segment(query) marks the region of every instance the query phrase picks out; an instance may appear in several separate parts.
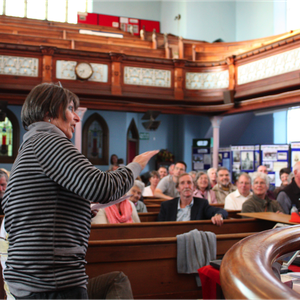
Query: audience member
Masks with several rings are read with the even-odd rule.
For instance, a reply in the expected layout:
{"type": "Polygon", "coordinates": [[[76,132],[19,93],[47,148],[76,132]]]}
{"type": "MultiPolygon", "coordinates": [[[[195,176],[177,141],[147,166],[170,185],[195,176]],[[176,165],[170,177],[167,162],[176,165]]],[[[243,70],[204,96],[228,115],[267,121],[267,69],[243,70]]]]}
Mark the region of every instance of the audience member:
{"type": "Polygon", "coordinates": [[[186,171],[186,165],[183,161],[178,161],[175,165],[173,175],[169,175],[160,180],[155,190],[154,195],[156,197],[165,199],[169,200],[179,196],[178,192],[176,188],[176,184],[178,179],[178,176],[186,171]]]}
{"type": "Polygon", "coordinates": [[[153,171],[150,173],[150,177],[149,179],[150,185],[144,188],[143,194],[143,197],[147,196],[152,197],[154,194],[154,192],[160,180],[160,177],[158,172],[157,171],[153,171]]]}
{"type": "Polygon", "coordinates": [[[196,220],[211,219],[213,223],[219,226],[223,225],[223,219],[227,218],[228,214],[225,210],[215,207],[209,205],[207,199],[197,198],[193,197],[194,188],[194,184],[191,175],[184,173],[179,176],[178,181],[176,187],[179,193],[179,197],[161,203],[161,208],[158,217],[158,221],[185,221],[196,220]]]}
{"type": "Polygon", "coordinates": [[[269,184],[269,177],[265,173],[259,172],[254,172],[251,177],[253,194],[252,197],[245,201],[242,206],[242,212],[283,212],[283,211],[279,203],[275,200],[271,199],[267,196],[267,192],[269,184]]]}
{"type": "MultiPolygon", "coordinates": [[[[275,186],[273,186],[273,185],[269,183],[267,194],[268,197],[275,200],[276,199],[275,195],[273,191],[275,190],[275,186]]],[[[266,166],[262,165],[261,165],[257,168],[257,172],[261,172],[267,175],[268,177],[268,171],[266,166]]]]}
{"type": "Polygon", "coordinates": [[[133,185],[129,192],[126,194],[130,195],[129,200],[134,203],[136,209],[138,213],[141,212],[147,212],[147,209],[145,204],[141,201],[140,200],[143,193],[144,189],[145,188],[144,183],[139,180],[135,180],[133,185]]]}
{"type": "Polygon", "coordinates": [[[118,168],[118,156],[116,154],[112,154],[110,158],[110,164],[111,164],[109,168],[109,170],[112,170],[114,166],[117,166],[118,168]]]}
{"type": "Polygon", "coordinates": [[[197,172],[195,171],[191,171],[187,174],[191,175],[192,178],[194,182],[195,182],[197,174],[197,172]]]}
{"type": "Polygon", "coordinates": [[[213,188],[217,183],[217,170],[214,168],[209,168],[207,171],[208,176],[210,181],[211,188],[213,188]]]}
{"type": "Polygon", "coordinates": [[[227,210],[241,210],[242,208],[243,203],[251,197],[252,197],[251,186],[251,177],[246,173],[241,173],[237,181],[237,190],[227,195],[225,199],[224,209],[227,210]]]}
{"type": "MultiPolygon", "coordinates": [[[[134,203],[127,199],[126,200],[108,207],[99,209],[94,217],[92,218],[91,223],[94,224],[105,224],[126,223],[136,223],[140,222],[140,220],[136,209],[134,203]]],[[[93,209],[93,205],[91,205],[92,210],[93,209]]]]}
{"type": "Polygon", "coordinates": [[[279,173],[280,181],[281,179],[281,184],[280,186],[275,188],[274,193],[276,199],[280,191],[284,189],[287,185],[291,183],[291,180],[289,181],[290,168],[282,168],[279,173]]]}
{"type": "Polygon", "coordinates": [[[175,166],[175,164],[171,164],[168,169],[168,171],[169,175],[173,175],[174,170],[175,166]]]}
{"type": "Polygon", "coordinates": [[[292,179],[291,183],[284,187],[279,193],[277,197],[277,201],[281,206],[285,214],[290,214],[290,211],[293,204],[300,210],[299,200],[300,198],[300,162],[297,162],[293,167],[293,172],[294,176],[292,179]]]}
{"type": "MultiPolygon", "coordinates": [[[[9,178],[8,173],[5,169],[1,169],[0,172],[0,201],[2,202],[3,197],[6,190],[7,185],[9,178]]],[[[1,204],[0,207],[0,215],[4,215],[4,213],[1,204]]]]}
{"type": "Polygon", "coordinates": [[[124,163],[124,162],[123,158],[118,158],[117,165],[120,166],[125,166],[124,163]]]}
{"type": "Polygon", "coordinates": [[[217,171],[217,183],[213,188],[212,190],[215,192],[217,201],[219,203],[224,204],[226,196],[236,190],[236,188],[230,181],[230,175],[228,169],[224,167],[219,167],[217,171]]]}
{"type": "Polygon", "coordinates": [[[162,166],[158,169],[158,172],[161,180],[164,176],[165,178],[168,174],[167,168],[162,166]]]}
{"type": "Polygon", "coordinates": [[[194,179],[196,189],[195,189],[194,193],[194,197],[207,199],[209,203],[209,204],[213,204],[217,203],[217,198],[216,200],[215,192],[211,190],[210,183],[208,175],[204,172],[198,172],[195,181],[194,179]]]}

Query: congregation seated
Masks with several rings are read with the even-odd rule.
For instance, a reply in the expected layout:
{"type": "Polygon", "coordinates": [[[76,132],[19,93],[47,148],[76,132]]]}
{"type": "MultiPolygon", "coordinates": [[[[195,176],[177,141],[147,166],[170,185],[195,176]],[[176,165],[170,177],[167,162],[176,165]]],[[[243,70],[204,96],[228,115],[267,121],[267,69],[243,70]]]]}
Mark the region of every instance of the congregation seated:
{"type": "Polygon", "coordinates": [[[281,206],[285,214],[290,214],[290,211],[293,205],[295,205],[299,211],[300,205],[299,206],[300,192],[300,162],[297,162],[293,167],[293,172],[294,176],[291,181],[291,183],[284,187],[279,193],[277,197],[277,201],[281,206]]]}
{"type": "Polygon", "coordinates": [[[241,210],[242,208],[243,203],[247,200],[252,197],[251,186],[251,177],[246,173],[241,173],[237,181],[237,190],[227,195],[225,199],[224,209],[227,210],[241,210]]]}
{"type": "Polygon", "coordinates": [[[159,171],[153,171],[150,173],[150,177],[149,179],[150,185],[144,188],[143,193],[142,192],[143,197],[148,196],[152,197],[154,194],[154,192],[160,180],[160,176],[158,172],[159,171]]]}
{"type": "MultiPolygon", "coordinates": [[[[105,224],[128,223],[136,223],[140,222],[140,220],[134,204],[134,203],[127,199],[125,199],[125,200],[119,203],[112,205],[111,206],[99,209],[94,217],[92,218],[91,223],[94,224],[105,224]]],[[[92,209],[93,211],[93,206],[92,209]]]]}
{"type": "MultiPolygon", "coordinates": [[[[268,198],[273,199],[275,200],[276,198],[275,193],[274,195],[275,185],[274,187],[271,183],[270,185],[270,181],[269,179],[269,184],[268,188],[267,193],[268,198]]],[[[268,171],[266,166],[265,165],[261,165],[257,168],[257,172],[261,172],[267,175],[268,177],[268,171]]]]}
{"type": "Polygon", "coordinates": [[[162,199],[165,199],[169,200],[175,198],[173,197],[178,197],[178,192],[176,188],[176,183],[179,175],[186,172],[186,166],[185,162],[179,161],[175,164],[174,170],[172,175],[170,174],[161,179],[156,188],[154,194],[154,196],[162,199]]]}
{"type": "Polygon", "coordinates": [[[252,197],[245,201],[242,206],[242,213],[255,212],[284,212],[280,205],[276,200],[270,199],[267,195],[269,184],[269,180],[268,176],[264,173],[260,172],[254,172],[251,177],[252,181],[252,189],[253,193],[252,197]]]}
{"type": "Polygon", "coordinates": [[[213,223],[219,226],[223,225],[223,218],[228,218],[228,212],[223,209],[211,206],[206,199],[198,198],[193,197],[194,189],[194,185],[191,175],[184,173],[179,176],[176,186],[180,196],[171,200],[162,202],[160,210],[158,217],[158,221],[181,221],[200,220],[211,219],[213,223]]]}
{"type": "Polygon", "coordinates": [[[230,175],[228,169],[224,167],[219,167],[217,171],[217,184],[211,189],[215,192],[217,201],[219,203],[224,204],[226,196],[236,190],[236,188],[230,181],[230,175]]]}
{"type": "Polygon", "coordinates": [[[285,187],[291,183],[292,179],[289,175],[291,173],[289,168],[282,168],[279,173],[280,178],[281,182],[281,184],[280,186],[275,188],[274,193],[274,194],[277,200],[277,197],[280,191],[282,191],[285,187]]]}
{"type": "Polygon", "coordinates": [[[217,173],[216,175],[217,170],[214,168],[210,168],[207,170],[207,174],[209,178],[211,187],[212,189],[217,183],[217,173]]]}
{"type": "Polygon", "coordinates": [[[209,203],[209,204],[213,204],[217,203],[217,198],[216,200],[215,192],[210,189],[210,183],[208,175],[204,172],[198,172],[196,177],[195,180],[195,186],[196,188],[194,192],[194,197],[207,199],[209,203]]]}
{"type": "Polygon", "coordinates": [[[144,183],[140,180],[135,180],[133,185],[132,187],[127,194],[127,195],[131,195],[128,199],[134,204],[135,208],[138,213],[143,213],[147,212],[147,209],[145,204],[141,201],[139,200],[141,199],[145,186],[144,188],[144,183]]]}
{"type": "Polygon", "coordinates": [[[159,173],[160,179],[162,179],[162,178],[167,176],[168,175],[168,171],[166,167],[162,166],[156,171],[159,173]]]}

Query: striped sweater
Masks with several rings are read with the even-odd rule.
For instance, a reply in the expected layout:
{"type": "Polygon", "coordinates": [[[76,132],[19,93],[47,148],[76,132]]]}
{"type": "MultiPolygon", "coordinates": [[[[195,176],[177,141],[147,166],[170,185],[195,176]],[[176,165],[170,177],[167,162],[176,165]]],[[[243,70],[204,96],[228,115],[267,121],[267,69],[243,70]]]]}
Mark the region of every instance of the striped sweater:
{"type": "Polygon", "coordinates": [[[51,124],[44,122],[38,122],[29,126],[29,131],[24,136],[24,140],[12,169],[10,179],[2,203],[5,214],[5,228],[8,234],[9,248],[4,276],[11,292],[17,296],[25,296],[32,292],[51,291],[79,286],[86,287],[87,277],[85,273],[85,258],[90,230],[91,218],[90,201],[94,202],[107,203],[119,198],[129,190],[133,183],[134,177],[138,175],[141,169],[137,163],[133,163],[114,172],[104,173],[93,166],[75,147],[58,128],[51,124]]]}

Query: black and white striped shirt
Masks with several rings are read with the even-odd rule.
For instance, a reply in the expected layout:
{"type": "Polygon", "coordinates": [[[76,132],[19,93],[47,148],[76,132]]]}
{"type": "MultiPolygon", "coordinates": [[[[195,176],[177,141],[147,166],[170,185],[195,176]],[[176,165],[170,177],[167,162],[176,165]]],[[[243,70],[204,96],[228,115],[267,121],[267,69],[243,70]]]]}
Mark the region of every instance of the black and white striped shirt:
{"type": "Polygon", "coordinates": [[[2,203],[5,214],[5,228],[8,234],[9,248],[4,277],[12,293],[17,296],[25,296],[31,292],[51,291],[86,285],[87,279],[85,272],[85,258],[90,230],[91,218],[90,201],[94,202],[107,203],[124,195],[132,186],[134,178],[141,170],[137,163],[133,163],[114,172],[104,173],[92,165],[75,147],[58,128],[51,124],[44,122],[38,122],[29,126],[29,132],[25,134],[24,141],[14,164],[6,191],[2,203]]]}

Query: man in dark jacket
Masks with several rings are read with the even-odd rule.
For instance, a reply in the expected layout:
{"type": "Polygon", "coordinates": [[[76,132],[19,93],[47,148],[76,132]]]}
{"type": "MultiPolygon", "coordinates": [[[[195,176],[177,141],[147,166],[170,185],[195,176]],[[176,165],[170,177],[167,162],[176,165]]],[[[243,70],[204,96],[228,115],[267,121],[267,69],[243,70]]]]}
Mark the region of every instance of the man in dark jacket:
{"type": "Polygon", "coordinates": [[[223,219],[227,218],[228,214],[225,210],[220,208],[214,207],[209,205],[207,200],[193,197],[194,187],[193,181],[191,176],[187,173],[183,173],[178,177],[178,181],[176,187],[179,193],[180,197],[178,197],[168,201],[162,202],[160,212],[158,216],[158,221],[181,221],[198,220],[211,219],[213,223],[219,226],[223,225],[223,219]]]}

